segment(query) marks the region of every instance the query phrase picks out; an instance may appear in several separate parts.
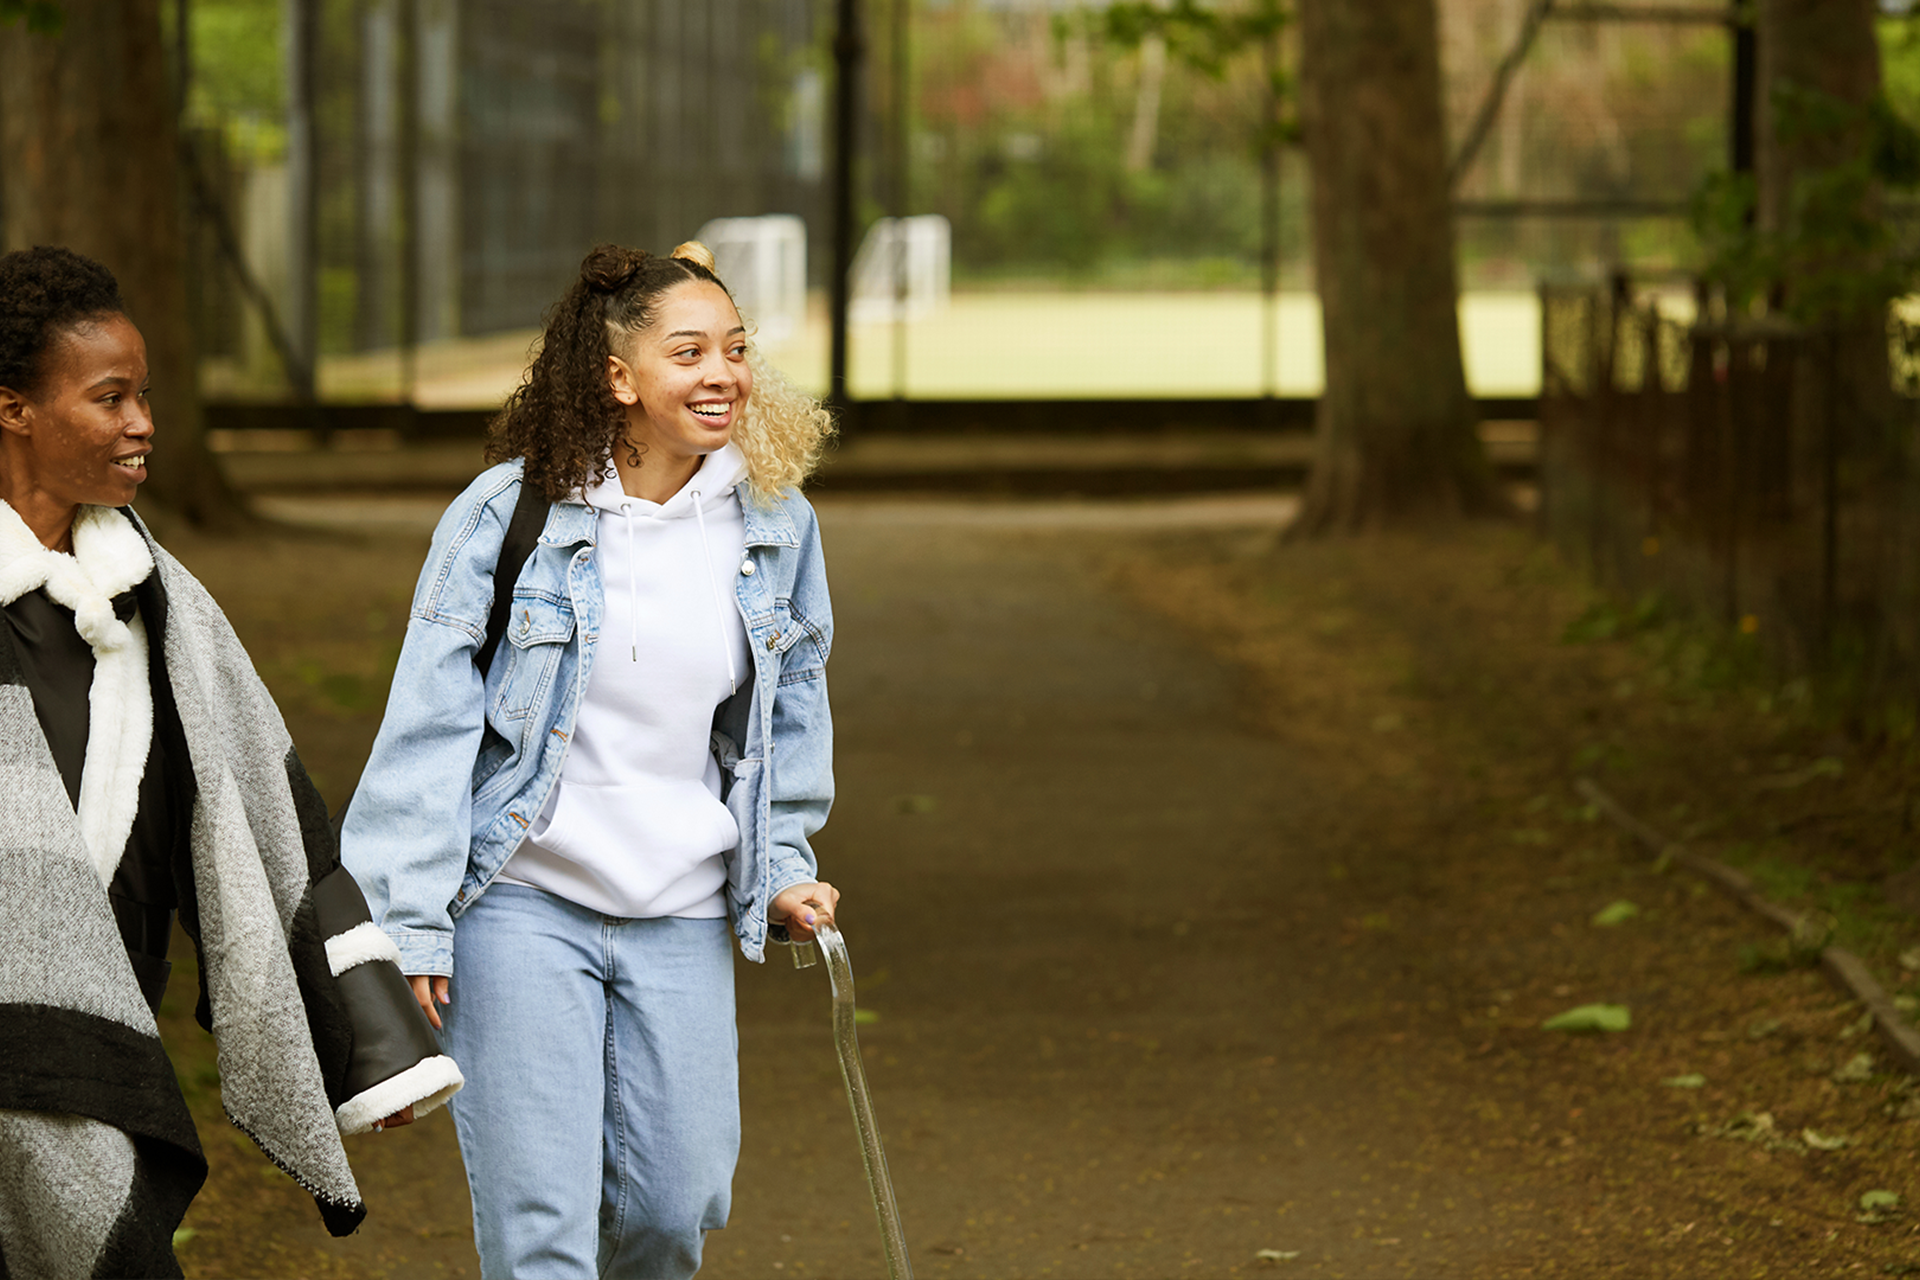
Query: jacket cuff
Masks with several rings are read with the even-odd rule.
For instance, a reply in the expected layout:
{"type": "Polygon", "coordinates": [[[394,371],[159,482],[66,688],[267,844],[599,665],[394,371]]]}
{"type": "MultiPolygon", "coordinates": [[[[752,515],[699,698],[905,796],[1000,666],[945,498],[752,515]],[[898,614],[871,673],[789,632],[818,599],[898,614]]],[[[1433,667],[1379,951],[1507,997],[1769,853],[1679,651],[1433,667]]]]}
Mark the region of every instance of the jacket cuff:
{"type": "Polygon", "coordinates": [[[357,885],[344,869],[338,868],[315,883],[311,891],[316,922],[324,937],[327,962],[347,1024],[348,1050],[342,1078],[328,1081],[330,1099],[341,1099],[335,1108],[336,1122],[343,1135],[370,1131],[378,1120],[412,1105],[418,1115],[443,1104],[464,1083],[456,1064],[441,1053],[435,1034],[399,965],[401,949],[373,923],[357,885]]]}
{"type": "Polygon", "coordinates": [[[334,1109],[341,1134],[368,1132],[377,1120],[412,1105],[417,1116],[442,1104],[465,1083],[455,1063],[444,1054],[405,977],[393,963],[379,958],[346,969],[335,979],[351,1025],[351,1053],[341,1094],[345,1099],[334,1109]]]}
{"type": "Polygon", "coordinates": [[[397,962],[400,971],[407,976],[428,975],[451,977],[452,972],[452,948],[450,934],[437,931],[411,931],[389,934],[399,954],[397,962]]]}
{"type": "Polygon", "coordinates": [[[343,1137],[372,1131],[374,1123],[411,1105],[417,1119],[446,1103],[464,1084],[463,1076],[451,1057],[439,1055],[420,1061],[398,1074],[353,1096],[335,1110],[337,1126],[343,1137]]]}
{"type": "Polygon", "coordinates": [[[336,977],[357,965],[374,961],[388,961],[398,965],[401,959],[400,952],[388,936],[369,920],[356,925],[327,939],[325,949],[331,973],[336,977]]]}

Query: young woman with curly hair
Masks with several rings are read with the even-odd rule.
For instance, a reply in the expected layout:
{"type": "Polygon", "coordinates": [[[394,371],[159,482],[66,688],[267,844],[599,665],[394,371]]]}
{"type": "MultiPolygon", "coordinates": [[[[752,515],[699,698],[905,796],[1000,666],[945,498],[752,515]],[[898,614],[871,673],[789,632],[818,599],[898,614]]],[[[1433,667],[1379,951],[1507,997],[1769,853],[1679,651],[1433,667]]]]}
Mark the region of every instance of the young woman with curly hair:
{"type": "Polygon", "coordinates": [[[809,839],[825,820],[832,793],[830,721],[824,676],[832,623],[815,515],[798,491],[831,428],[827,413],[757,361],[745,326],[702,245],[685,244],[666,259],[607,245],[594,250],[555,309],[524,382],[491,427],[487,469],[442,518],[419,583],[385,718],[344,828],[344,855],[471,1083],[453,1113],[471,1189],[484,1277],[692,1276],[706,1231],[724,1226],[740,1134],[729,922],[743,953],[758,961],[768,940],[805,942],[839,895],[818,879],[809,839]],[[516,578],[496,570],[524,487],[544,511],[539,539],[516,578]],[[496,653],[485,653],[495,591],[512,593],[496,653]]]}

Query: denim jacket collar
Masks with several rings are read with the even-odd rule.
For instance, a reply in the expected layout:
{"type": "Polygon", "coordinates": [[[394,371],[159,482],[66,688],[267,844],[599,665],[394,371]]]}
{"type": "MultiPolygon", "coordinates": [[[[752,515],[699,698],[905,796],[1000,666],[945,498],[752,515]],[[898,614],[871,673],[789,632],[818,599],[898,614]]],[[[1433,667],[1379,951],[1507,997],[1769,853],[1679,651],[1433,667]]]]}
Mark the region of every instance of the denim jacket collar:
{"type": "Polygon", "coordinates": [[[552,504],[538,542],[544,545],[562,547],[594,543],[597,524],[597,512],[583,501],[570,497],[563,501],[552,504]]]}
{"type": "Polygon", "coordinates": [[[750,483],[743,480],[735,489],[744,516],[746,546],[775,546],[796,548],[801,544],[792,518],[784,506],[777,506],[760,500],[752,493],[750,483]]]}

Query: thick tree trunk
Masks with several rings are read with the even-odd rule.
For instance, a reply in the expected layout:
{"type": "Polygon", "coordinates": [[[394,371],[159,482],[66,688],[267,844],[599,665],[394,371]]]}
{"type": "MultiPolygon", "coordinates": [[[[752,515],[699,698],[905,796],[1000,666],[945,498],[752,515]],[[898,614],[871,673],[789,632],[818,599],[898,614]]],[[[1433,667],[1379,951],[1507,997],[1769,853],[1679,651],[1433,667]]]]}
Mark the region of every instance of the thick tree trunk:
{"type": "Polygon", "coordinates": [[[1476,434],[1477,410],[1464,383],[1434,0],[1301,0],[1298,11],[1302,56],[1302,119],[1313,185],[1312,214],[1317,285],[1324,316],[1326,384],[1319,406],[1316,458],[1298,531],[1308,536],[1493,512],[1503,507],[1476,434]]]}
{"type": "Polygon", "coordinates": [[[1762,230],[1783,232],[1792,230],[1792,194],[1798,178],[1863,156],[1870,132],[1863,110],[1880,91],[1881,75],[1875,30],[1876,0],[1761,0],[1757,7],[1758,88],[1760,97],[1755,106],[1760,145],[1755,156],[1759,186],[1759,219],[1762,230]],[[1792,128],[1793,120],[1783,117],[1781,95],[1807,89],[1855,109],[1858,114],[1839,129],[1792,128]]]}
{"type": "MultiPolygon", "coordinates": [[[[1807,235],[1799,199],[1808,186],[1840,167],[1864,162],[1872,141],[1869,109],[1881,90],[1876,0],[1760,0],[1756,10],[1758,62],[1756,116],[1757,219],[1761,232],[1804,243],[1807,235]],[[1795,103],[1812,94],[1818,103],[1795,103]]],[[[1819,317],[1815,322],[1831,330],[1832,393],[1847,434],[1863,440],[1887,420],[1893,409],[1884,298],[1865,295],[1845,310],[1819,317]]],[[[1808,276],[1818,273],[1860,274],[1874,266],[1851,251],[1825,261],[1810,259],[1800,263],[1798,277],[1778,282],[1789,308],[1804,299],[1808,276]]],[[[1827,356],[1810,354],[1803,367],[1801,402],[1796,411],[1813,429],[1830,409],[1818,400],[1828,394],[1827,380],[1815,366],[1827,356]]],[[[1878,185],[1874,183],[1861,192],[1859,209],[1826,211],[1825,217],[1852,215],[1868,226],[1880,218],[1878,185]]]]}
{"type": "Polygon", "coordinates": [[[63,0],[65,26],[59,35],[34,34],[18,23],[0,27],[0,174],[4,175],[4,243],[8,249],[53,243],[97,259],[116,274],[130,314],[147,343],[156,429],[153,463],[142,495],[197,525],[226,526],[240,518],[240,507],[207,448],[197,378],[197,349],[188,315],[176,124],[166,69],[158,0],[63,0]]]}

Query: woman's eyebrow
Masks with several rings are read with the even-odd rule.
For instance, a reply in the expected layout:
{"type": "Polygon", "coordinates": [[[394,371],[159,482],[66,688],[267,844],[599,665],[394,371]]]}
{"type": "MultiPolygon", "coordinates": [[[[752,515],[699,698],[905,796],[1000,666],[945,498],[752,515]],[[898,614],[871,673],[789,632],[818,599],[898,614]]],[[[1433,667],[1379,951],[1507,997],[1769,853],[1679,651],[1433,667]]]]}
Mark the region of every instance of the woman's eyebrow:
{"type": "MultiPolygon", "coordinates": [[[[703,338],[708,336],[705,332],[694,330],[684,330],[680,331],[673,331],[665,336],[672,338],[680,338],[684,337],[703,338]]],[[[727,336],[746,332],[744,325],[739,325],[729,330],[727,336]]]]}

